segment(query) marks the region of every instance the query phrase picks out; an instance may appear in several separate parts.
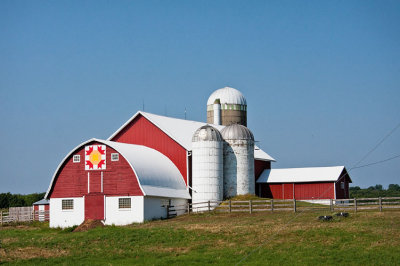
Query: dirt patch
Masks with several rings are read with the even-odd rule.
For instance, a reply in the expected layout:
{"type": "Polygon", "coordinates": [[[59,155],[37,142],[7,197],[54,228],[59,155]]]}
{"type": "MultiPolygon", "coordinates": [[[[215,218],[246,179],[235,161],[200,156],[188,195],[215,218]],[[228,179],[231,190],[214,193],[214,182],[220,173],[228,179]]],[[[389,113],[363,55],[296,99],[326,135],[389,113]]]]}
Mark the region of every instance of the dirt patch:
{"type": "Polygon", "coordinates": [[[151,247],[153,248],[149,248],[148,251],[153,252],[168,253],[185,254],[190,252],[191,248],[189,247],[151,247]]]}
{"type": "Polygon", "coordinates": [[[6,261],[17,259],[29,259],[41,257],[46,258],[55,257],[59,257],[68,255],[68,251],[60,249],[47,249],[35,247],[26,247],[24,248],[19,248],[12,250],[0,249],[0,257],[3,261],[3,259],[6,261]]]}
{"type": "MultiPolygon", "coordinates": [[[[2,238],[4,239],[0,239],[0,244],[6,244],[13,243],[18,241],[18,238],[2,238]]],[[[1,249],[1,245],[0,247],[1,249]]]]}
{"type": "Polygon", "coordinates": [[[83,223],[73,230],[73,232],[82,232],[87,231],[94,228],[100,227],[104,227],[104,224],[99,220],[93,220],[89,219],[83,222],[83,223]]]}

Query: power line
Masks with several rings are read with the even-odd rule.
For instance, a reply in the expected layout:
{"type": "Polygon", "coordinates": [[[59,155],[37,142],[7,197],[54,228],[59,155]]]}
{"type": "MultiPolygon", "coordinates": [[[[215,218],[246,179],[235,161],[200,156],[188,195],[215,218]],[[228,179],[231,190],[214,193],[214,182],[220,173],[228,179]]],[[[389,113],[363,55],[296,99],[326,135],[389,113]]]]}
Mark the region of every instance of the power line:
{"type": "Polygon", "coordinates": [[[356,169],[370,166],[385,162],[395,159],[400,157],[400,155],[396,155],[398,156],[395,156],[382,160],[367,164],[356,167],[351,168],[353,169],[356,169]]]}
{"type": "Polygon", "coordinates": [[[381,145],[387,138],[391,135],[400,127],[400,123],[399,123],[380,141],[360,160],[351,168],[350,169],[349,171],[351,171],[351,169],[355,169],[358,165],[359,164],[365,159],[381,145]]]}

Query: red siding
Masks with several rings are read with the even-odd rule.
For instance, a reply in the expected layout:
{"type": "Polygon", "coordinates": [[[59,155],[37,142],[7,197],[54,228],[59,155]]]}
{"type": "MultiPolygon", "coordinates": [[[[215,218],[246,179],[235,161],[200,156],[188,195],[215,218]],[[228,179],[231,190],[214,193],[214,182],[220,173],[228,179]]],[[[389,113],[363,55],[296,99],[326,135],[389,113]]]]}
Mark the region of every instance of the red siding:
{"type": "Polygon", "coordinates": [[[255,160],[254,164],[255,176],[255,185],[256,183],[255,190],[255,194],[260,197],[266,197],[267,193],[263,190],[265,190],[265,185],[259,184],[256,182],[259,177],[264,170],[266,169],[270,169],[270,162],[268,162],[260,160],[255,160]]]}
{"type": "MultiPolygon", "coordinates": [[[[45,204],[47,205],[44,205],[44,210],[47,211],[50,209],[49,206],[49,204],[45,204]]],[[[35,211],[39,211],[39,206],[42,206],[40,205],[34,205],[34,209],[35,211]]]]}
{"type": "Polygon", "coordinates": [[[269,184],[264,188],[262,189],[266,191],[266,197],[271,197],[275,199],[293,199],[293,195],[297,199],[301,200],[302,199],[335,199],[335,194],[334,183],[332,182],[330,183],[295,183],[293,186],[293,183],[269,184]],[[292,192],[294,187],[294,193],[292,192]]]}
{"type": "Polygon", "coordinates": [[[298,199],[334,199],[334,183],[332,182],[330,183],[296,183],[295,186],[295,198],[298,199]]]}
{"type": "Polygon", "coordinates": [[[283,192],[284,190],[283,198],[286,199],[293,199],[293,187],[294,189],[293,183],[287,183],[283,184],[283,192]]]}
{"type": "Polygon", "coordinates": [[[91,219],[96,220],[104,220],[104,195],[100,193],[98,194],[90,194],[85,196],[85,220],[91,219]]]}
{"type": "MultiPolygon", "coordinates": [[[[132,169],[123,156],[119,156],[119,161],[111,161],[111,153],[118,153],[108,145],[106,151],[106,170],[97,170],[85,171],[85,160],[84,145],[68,157],[62,166],[59,170],[55,178],[49,197],[55,198],[78,197],[88,194],[88,171],[90,174],[90,192],[100,192],[101,188],[101,172],[103,172],[103,190],[105,195],[143,195],[140,188],[136,177],[132,169]],[[73,163],[72,158],[76,154],[80,154],[80,163],[73,163]]],[[[100,143],[92,142],[85,145],[98,144],[100,143]]]]}
{"type": "Polygon", "coordinates": [[[139,114],[139,115],[120,131],[116,136],[111,139],[113,141],[126,143],[133,144],[143,145],[154,149],[160,152],[169,158],[177,167],[184,178],[185,183],[187,184],[187,158],[186,149],[179,144],[143,116],[139,114]]]}
{"type": "Polygon", "coordinates": [[[271,193],[272,198],[277,199],[283,199],[283,189],[282,184],[269,184],[269,186],[271,193]]]}
{"type": "Polygon", "coordinates": [[[271,166],[270,162],[258,160],[255,160],[254,164],[255,176],[256,180],[258,179],[262,172],[266,169],[270,169],[271,167],[271,166]]]}
{"type": "Polygon", "coordinates": [[[341,173],[340,178],[336,183],[336,199],[347,199],[350,197],[349,192],[349,185],[350,179],[346,170],[344,169],[345,170],[341,173]],[[341,183],[344,182],[344,189],[341,188],[341,183]]]}

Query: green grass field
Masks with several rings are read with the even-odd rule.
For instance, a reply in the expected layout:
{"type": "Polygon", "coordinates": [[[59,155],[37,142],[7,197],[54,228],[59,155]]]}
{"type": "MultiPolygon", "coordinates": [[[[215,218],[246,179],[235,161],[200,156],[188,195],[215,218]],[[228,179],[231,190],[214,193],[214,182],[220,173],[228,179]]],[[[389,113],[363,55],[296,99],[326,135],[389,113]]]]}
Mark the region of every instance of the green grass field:
{"type": "Polygon", "coordinates": [[[294,214],[293,212],[238,213],[231,214],[225,213],[216,214],[212,213],[184,215],[173,219],[149,222],[122,227],[109,226],[93,229],[87,232],[71,232],[71,229],[49,229],[47,224],[38,224],[0,227],[0,263],[21,264],[48,264],[85,265],[89,264],[120,265],[140,264],[153,265],[223,264],[264,265],[400,265],[400,212],[388,212],[368,212],[350,213],[350,217],[327,222],[319,221],[317,217],[328,213],[307,212],[294,214]]]}

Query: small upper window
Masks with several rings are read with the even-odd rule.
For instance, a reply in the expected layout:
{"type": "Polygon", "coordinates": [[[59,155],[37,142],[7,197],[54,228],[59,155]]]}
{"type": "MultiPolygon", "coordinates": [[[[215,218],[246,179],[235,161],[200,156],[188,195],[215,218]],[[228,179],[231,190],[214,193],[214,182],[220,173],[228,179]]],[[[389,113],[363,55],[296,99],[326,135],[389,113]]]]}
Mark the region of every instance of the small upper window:
{"type": "Polygon", "coordinates": [[[112,153],[111,156],[111,161],[119,161],[119,154],[117,153],[112,153]]]}
{"type": "Polygon", "coordinates": [[[345,185],[344,182],[341,182],[341,189],[344,189],[345,185]]]}
{"type": "Polygon", "coordinates": [[[131,198],[119,198],[119,209],[126,209],[131,208],[131,198]]]}
{"type": "Polygon", "coordinates": [[[80,161],[80,155],[74,155],[73,158],[73,163],[79,163],[80,161]]]}
{"type": "Polygon", "coordinates": [[[73,210],[73,199],[65,199],[67,200],[62,200],[62,210],[73,210]]]}

